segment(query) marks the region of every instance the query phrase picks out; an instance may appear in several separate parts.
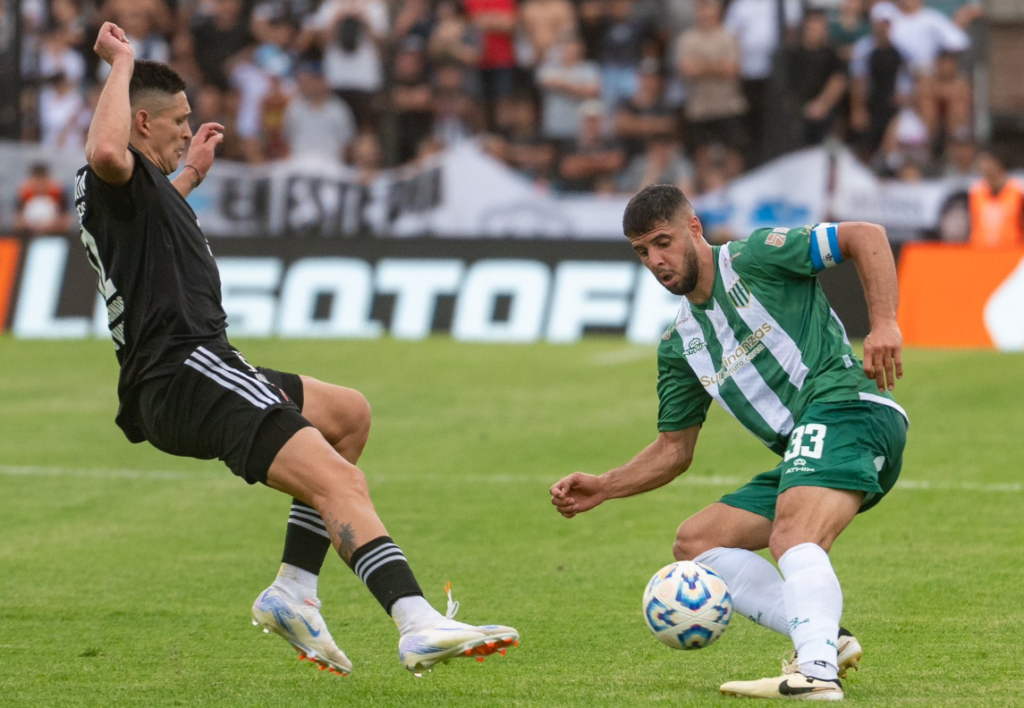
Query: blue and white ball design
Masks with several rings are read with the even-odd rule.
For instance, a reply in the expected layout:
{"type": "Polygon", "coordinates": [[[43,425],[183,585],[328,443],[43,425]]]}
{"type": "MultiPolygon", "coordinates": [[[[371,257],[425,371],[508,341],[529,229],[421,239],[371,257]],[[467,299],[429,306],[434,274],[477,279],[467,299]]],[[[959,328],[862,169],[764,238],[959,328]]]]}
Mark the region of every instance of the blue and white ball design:
{"type": "Polygon", "coordinates": [[[647,585],[643,598],[644,619],[654,635],[664,644],[675,649],[699,649],[712,644],[727,628],[733,612],[732,600],[725,582],[719,575],[708,567],[692,561],[678,561],[659,570],[647,585]]]}

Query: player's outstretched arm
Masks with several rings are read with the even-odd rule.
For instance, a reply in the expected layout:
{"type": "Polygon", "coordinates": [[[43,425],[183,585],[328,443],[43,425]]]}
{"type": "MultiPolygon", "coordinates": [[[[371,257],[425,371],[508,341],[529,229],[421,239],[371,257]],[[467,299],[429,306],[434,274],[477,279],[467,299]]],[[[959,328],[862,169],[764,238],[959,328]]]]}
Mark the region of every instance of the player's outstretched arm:
{"type": "Polygon", "coordinates": [[[213,163],[215,147],[223,140],[224,125],[216,123],[204,123],[192,138],[184,167],[172,183],[182,196],[186,197],[202,182],[213,163]]]}
{"type": "Polygon", "coordinates": [[[592,509],[606,500],[636,495],[666,485],[688,469],[691,462],[700,426],[693,426],[683,430],[660,433],[656,440],[625,465],[598,476],[577,472],[564,478],[550,488],[552,503],[565,518],[572,518],[577,514],[592,509]]]}
{"type": "Polygon", "coordinates": [[[131,131],[132,119],[129,96],[129,85],[134,69],[134,54],[123,30],[112,22],[106,22],[101,26],[94,48],[96,53],[111,65],[111,70],[100,96],[89,130],[85,149],[87,161],[95,173],[105,182],[112,184],[124,184],[130,179],[134,168],[134,158],[128,148],[131,131]]]}
{"type": "Polygon", "coordinates": [[[901,360],[902,338],[897,322],[898,287],[895,263],[884,227],[866,222],[844,222],[839,224],[837,238],[843,260],[854,260],[863,288],[868,310],[871,329],[864,342],[864,371],[866,376],[875,380],[879,391],[894,389],[896,379],[902,378],[903,373],[901,360]]]}

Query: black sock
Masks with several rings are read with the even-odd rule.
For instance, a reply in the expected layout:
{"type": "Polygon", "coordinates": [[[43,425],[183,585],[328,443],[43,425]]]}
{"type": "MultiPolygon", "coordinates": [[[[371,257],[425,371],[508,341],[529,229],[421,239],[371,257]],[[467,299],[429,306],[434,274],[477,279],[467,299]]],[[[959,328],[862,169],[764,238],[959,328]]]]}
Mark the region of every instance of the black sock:
{"type": "Polygon", "coordinates": [[[323,563],[331,544],[330,539],[323,522],[317,511],[313,508],[296,499],[293,499],[288,522],[282,562],[298,567],[315,575],[319,575],[323,563]]]}
{"type": "Polygon", "coordinates": [[[424,595],[401,549],[387,536],[382,536],[371,541],[356,549],[349,562],[349,566],[366,585],[370,591],[389,615],[394,602],[403,597],[424,595]]]}

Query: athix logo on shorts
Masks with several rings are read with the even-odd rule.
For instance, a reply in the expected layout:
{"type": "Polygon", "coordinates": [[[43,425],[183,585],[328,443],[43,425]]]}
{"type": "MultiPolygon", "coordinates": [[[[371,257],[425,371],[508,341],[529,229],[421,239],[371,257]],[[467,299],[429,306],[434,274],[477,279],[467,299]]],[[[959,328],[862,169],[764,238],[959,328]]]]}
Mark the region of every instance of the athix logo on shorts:
{"type": "Polygon", "coordinates": [[[792,467],[785,472],[788,474],[795,472],[816,472],[815,468],[809,467],[806,459],[799,457],[793,460],[792,467]]]}

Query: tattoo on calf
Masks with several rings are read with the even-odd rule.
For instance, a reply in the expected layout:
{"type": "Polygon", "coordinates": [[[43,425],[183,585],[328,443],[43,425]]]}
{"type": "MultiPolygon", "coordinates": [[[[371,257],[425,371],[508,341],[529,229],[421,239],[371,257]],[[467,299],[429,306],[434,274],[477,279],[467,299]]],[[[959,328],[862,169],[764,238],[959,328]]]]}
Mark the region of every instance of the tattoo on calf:
{"type": "Polygon", "coordinates": [[[355,537],[355,532],[351,523],[345,523],[338,521],[331,513],[322,515],[327,529],[330,535],[338,539],[338,553],[347,564],[357,549],[355,537]]]}

